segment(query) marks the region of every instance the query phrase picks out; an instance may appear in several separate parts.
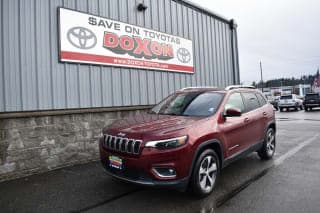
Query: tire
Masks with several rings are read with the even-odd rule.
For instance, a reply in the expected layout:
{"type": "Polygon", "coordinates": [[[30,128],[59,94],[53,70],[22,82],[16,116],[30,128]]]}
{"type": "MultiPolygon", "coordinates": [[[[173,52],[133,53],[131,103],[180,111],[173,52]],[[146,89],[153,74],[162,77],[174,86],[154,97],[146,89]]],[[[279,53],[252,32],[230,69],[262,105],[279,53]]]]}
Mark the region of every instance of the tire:
{"type": "Polygon", "coordinates": [[[308,109],[310,108],[306,107],[304,109],[306,112],[310,110],[308,109]]]}
{"type": "Polygon", "coordinates": [[[300,110],[303,110],[304,109],[302,105],[300,106],[300,110]]]}
{"type": "Polygon", "coordinates": [[[282,107],[279,108],[281,113],[282,111],[283,113],[283,108],[282,107]]]}
{"type": "Polygon", "coordinates": [[[275,134],[275,130],[273,128],[269,128],[266,133],[262,148],[258,151],[258,154],[262,161],[263,160],[268,160],[272,158],[275,152],[276,144],[275,134]]]}
{"type": "Polygon", "coordinates": [[[217,182],[220,172],[220,164],[218,156],[215,151],[211,149],[206,149],[208,150],[203,151],[198,158],[193,169],[190,185],[191,185],[192,193],[198,197],[204,197],[209,195],[213,190],[217,182]]]}

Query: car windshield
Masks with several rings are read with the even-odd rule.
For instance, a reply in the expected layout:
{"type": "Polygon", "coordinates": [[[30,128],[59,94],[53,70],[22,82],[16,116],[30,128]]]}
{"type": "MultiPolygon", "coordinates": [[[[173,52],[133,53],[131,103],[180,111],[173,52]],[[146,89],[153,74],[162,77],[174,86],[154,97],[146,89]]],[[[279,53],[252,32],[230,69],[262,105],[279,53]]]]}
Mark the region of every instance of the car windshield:
{"type": "Polygon", "coordinates": [[[214,114],[219,106],[224,95],[223,93],[211,92],[193,92],[191,93],[176,93],[170,96],[151,109],[150,113],[170,115],[185,116],[209,116],[214,114]]]}
{"type": "Polygon", "coordinates": [[[317,94],[307,94],[305,97],[305,99],[315,99],[319,98],[319,95],[317,94]]]}
{"type": "Polygon", "coordinates": [[[284,95],[286,96],[281,96],[280,99],[282,100],[289,99],[293,99],[292,95],[284,95]]]}

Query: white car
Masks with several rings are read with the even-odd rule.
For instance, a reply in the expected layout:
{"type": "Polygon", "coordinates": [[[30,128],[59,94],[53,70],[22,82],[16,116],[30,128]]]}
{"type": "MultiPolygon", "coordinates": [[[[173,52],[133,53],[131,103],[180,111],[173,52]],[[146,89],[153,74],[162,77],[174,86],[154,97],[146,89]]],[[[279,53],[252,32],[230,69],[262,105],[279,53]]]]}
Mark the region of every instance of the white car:
{"type": "Polygon", "coordinates": [[[297,95],[293,94],[289,94],[291,95],[282,95],[280,98],[278,105],[281,112],[285,109],[288,111],[290,108],[294,108],[296,110],[300,109],[303,110],[303,100],[299,99],[297,95]]]}

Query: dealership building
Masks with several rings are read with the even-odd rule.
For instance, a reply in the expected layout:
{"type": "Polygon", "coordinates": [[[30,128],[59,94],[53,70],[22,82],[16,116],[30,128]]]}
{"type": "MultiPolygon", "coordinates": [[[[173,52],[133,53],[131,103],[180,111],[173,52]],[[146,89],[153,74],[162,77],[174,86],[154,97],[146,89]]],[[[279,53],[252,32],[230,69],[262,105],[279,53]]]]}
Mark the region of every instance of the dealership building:
{"type": "Polygon", "coordinates": [[[239,84],[239,72],[236,25],[233,20],[229,20],[186,0],[1,0],[0,7],[0,165],[0,181],[99,159],[97,141],[101,132],[101,128],[124,116],[132,116],[142,113],[171,93],[184,87],[207,86],[224,87],[231,84],[239,84]]]}

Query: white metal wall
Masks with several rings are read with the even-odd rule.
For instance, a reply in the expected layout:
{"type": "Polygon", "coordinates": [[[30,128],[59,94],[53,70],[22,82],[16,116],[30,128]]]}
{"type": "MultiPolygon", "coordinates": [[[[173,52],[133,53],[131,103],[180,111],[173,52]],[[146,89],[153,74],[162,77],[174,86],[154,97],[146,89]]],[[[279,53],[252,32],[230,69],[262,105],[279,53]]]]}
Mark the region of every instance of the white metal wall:
{"type": "Polygon", "coordinates": [[[0,0],[0,66],[0,112],[60,109],[121,106],[154,104],[177,89],[189,86],[225,86],[230,84],[239,83],[238,57],[236,31],[230,29],[229,23],[221,18],[213,16],[182,1],[168,0],[0,0]],[[60,6],[86,12],[109,18],[187,38],[193,40],[194,47],[195,75],[148,70],[120,68],[116,67],[59,63],[58,57],[57,8],[60,6]],[[144,13],[136,11],[136,4],[142,2],[149,7],[144,13]]]}

